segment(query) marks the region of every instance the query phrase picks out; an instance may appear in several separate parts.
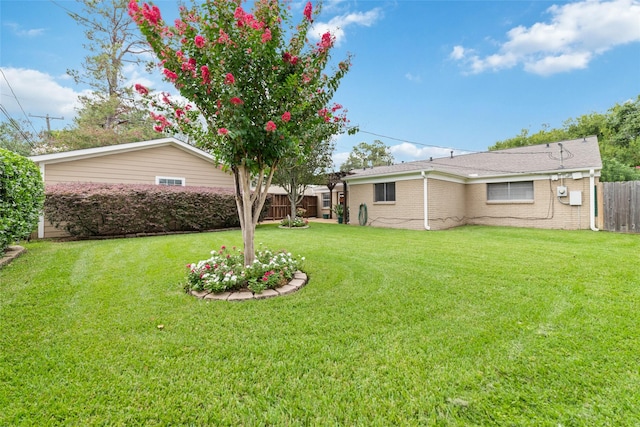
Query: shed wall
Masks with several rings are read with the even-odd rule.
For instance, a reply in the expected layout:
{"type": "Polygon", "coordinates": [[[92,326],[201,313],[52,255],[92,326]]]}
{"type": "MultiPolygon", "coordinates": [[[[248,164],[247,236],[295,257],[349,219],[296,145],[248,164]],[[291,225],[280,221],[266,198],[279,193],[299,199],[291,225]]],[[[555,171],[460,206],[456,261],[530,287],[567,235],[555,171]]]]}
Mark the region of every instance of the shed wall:
{"type": "Polygon", "coordinates": [[[155,184],[155,176],[174,177],[181,177],[185,178],[187,186],[233,187],[233,177],[216,167],[210,162],[174,146],[160,146],[122,153],[113,154],[83,159],[47,164],[45,168],[45,183],[50,184],[69,182],[79,182],[141,184],[155,184]]]}
{"type": "MultiPolygon", "coordinates": [[[[186,186],[197,186],[230,188],[234,186],[233,176],[221,170],[210,162],[193,154],[174,146],[159,146],[121,153],[111,154],[83,159],[74,160],[45,164],[44,179],[47,185],[72,182],[91,183],[136,184],[156,184],[156,176],[184,178],[186,186]]],[[[57,229],[45,218],[44,225],[44,237],[49,238],[55,238],[69,236],[65,231],[57,229]]]]}

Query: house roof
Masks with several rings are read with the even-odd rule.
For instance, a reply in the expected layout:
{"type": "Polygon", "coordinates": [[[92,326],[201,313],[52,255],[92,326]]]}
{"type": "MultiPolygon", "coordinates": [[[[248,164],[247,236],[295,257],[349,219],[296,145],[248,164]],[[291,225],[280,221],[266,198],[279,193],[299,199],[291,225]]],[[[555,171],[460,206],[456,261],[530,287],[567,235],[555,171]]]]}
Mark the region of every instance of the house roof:
{"type": "Polygon", "coordinates": [[[174,146],[213,163],[217,163],[214,157],[208,153],[175,138],[171,137],[145,141],[121,144],[99,147],[63,152],[33,156],[29,157],[34,162],[40,164],[56,163],[114,154],[117,154],[151,148],[166,146],[174,146]]]}
{"type": "Polygon", "coordinates": [[[351,175],[344,178],[345,181],[388,175],[400,175],[434,171],[467,179],[520,175],[524,174],[554,173],[589,170],[593,169],[598,171],[602,169],[602,163],[596,135],[578,139],[559,142],[468,154],[402,163],[393,165],[353,170],[351,175]]]}

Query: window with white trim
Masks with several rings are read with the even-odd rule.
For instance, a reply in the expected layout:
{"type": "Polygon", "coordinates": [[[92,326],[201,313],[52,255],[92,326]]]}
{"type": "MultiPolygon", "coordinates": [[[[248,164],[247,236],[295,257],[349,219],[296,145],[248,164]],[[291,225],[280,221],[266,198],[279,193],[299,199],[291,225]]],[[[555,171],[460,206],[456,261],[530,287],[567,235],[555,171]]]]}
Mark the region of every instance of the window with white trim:
{"type": "Polygon", "coordinates": [[[514,182],[492,183],[487,184],[487,201],[533,201],[534,199],[533,181],[523,181],[519,182],[514,182]]]}
{"type": "Polygon", "coordinates": [[[331,207],[331,194],[329,193],[322,193],[322,208],[325,209],[330,209],[331,207]]]}
{"type": "Polygon", "coordinates": [[[185,186],[185,182],[186,182],[185,178],[179,177],[163,177],[157,176],[156,179],[156,184],[158,185],[173,186],[185,186]]]}
{"type": "Polygon", "coordinates": [[[395,201],[396,199],[395,182],[391,182],[385,183],[374,184],[374,202],[388,202],[395,201]]]}

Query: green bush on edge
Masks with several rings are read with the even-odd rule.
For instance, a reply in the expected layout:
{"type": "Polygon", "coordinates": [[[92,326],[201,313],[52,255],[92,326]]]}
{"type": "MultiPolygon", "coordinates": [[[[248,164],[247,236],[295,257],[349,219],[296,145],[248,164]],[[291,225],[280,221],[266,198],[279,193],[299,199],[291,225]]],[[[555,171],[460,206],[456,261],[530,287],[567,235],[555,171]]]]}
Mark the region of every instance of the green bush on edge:
{"type": "Polygon", "coordinates": [[[0,255],[4,253],[7,247],[16,240],[27,238],[37,225],[44,201],[44,184],[39,169],[35,163],[25,157],[4,149],[0,149],[0,255]]]}

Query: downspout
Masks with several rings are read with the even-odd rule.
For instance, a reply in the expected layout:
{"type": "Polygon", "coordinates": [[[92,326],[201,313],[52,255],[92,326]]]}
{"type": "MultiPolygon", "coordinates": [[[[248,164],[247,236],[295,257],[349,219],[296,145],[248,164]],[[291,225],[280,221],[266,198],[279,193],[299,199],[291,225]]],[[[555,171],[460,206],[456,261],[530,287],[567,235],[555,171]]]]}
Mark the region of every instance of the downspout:
{"type": "Polygon", "coordinates": [[[594,169],[590,169],[590,174],[589,187],[591,193],[589,197],[590,203],[589,201],[590,221],[590,229],[593,231],[599,231],[595,224],[595,198],[593,193],[595,190],[595,173],[594,169]]]}
{"type": "Polygon", "coordinates": [[[424,209],[424,226],[425,230],[429,230],[431,229],[429,225],[428,214],[428,186],[427,181],[428,179],[426,174],[425,171],[421,171],[421,175],[423,178],[423,187],[424,209]]]}
{"type": "MultiPolygon", "coordinates": [[[[44,233],[45,225],[44,214],[42,211],[39,216],[38,225],[38,229],[37,234],[39,239],[45,238],[44,237],[44,233]]],[[[42,181],[45,182],[45,164],[43,163],[41,164],[40,165],[40,170],[42,181]]]]}
{"type": "Polygon", "coordinates": [[[349,203],[347,183],[344,181],[342,181],[343,185],[344,203],[343,208],[344,222],[345,224],[349,224],[349,203]]]}

